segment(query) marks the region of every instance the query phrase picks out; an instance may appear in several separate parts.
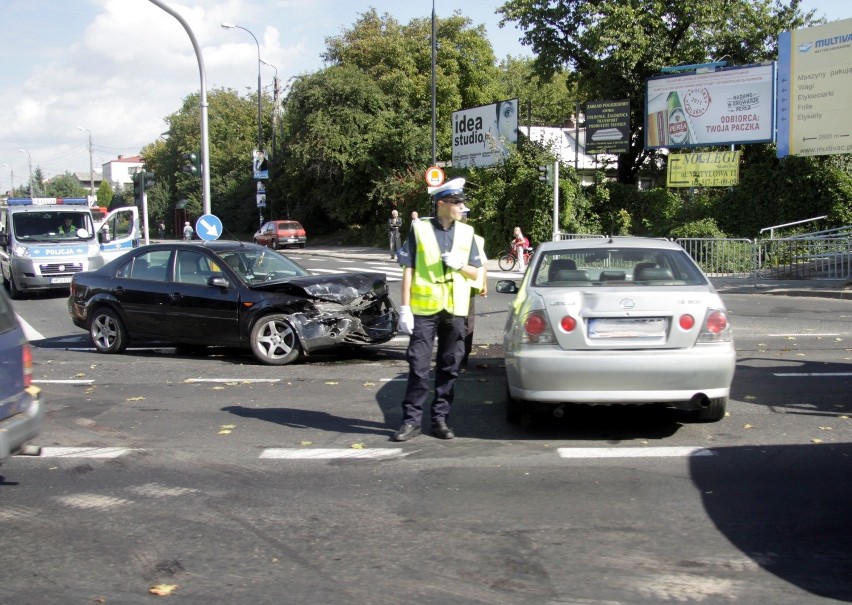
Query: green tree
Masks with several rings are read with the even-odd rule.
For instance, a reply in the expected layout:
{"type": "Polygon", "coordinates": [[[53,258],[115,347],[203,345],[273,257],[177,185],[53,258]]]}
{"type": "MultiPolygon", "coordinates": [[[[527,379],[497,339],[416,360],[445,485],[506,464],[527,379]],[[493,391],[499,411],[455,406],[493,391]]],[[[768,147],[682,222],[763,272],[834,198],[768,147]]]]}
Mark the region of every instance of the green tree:
{"type": "MultiPolygon", "coordinates": [[[[225,227],[234,234],[254,233],[257,225],[256,191],[252,173],[252,156],[257,144],[257,98],[242,97],[233,89],[214,89],[208,93],[208,131],[211,196],[211,210],[221,218],[225,227]]],[[[156,212],[169,216],[176,202],[185,199],[188,221],[203,213],[200,177],[183,173],[183,154],[191,152],[200,153],[199,95],[195,93],[186,97],[180,110],[165,119],[169,126],[168,139],[156,141],[146,146],[141,152],[147,170],[154,173],[157,183],[150,196],[157,201],[156,212]]],[[[267,116],[271,111],[271,102],[264,96],[262,110],[267,116]]],[[[266,141],[271,135],[266,125],[261,135],[266,141]]]]}
{"type": "Polygon", "coordinates": [[[55,177],[48,182],[45,187],[45,197],[81,198],[87,196],[88,190],[82,186],[76,177],[67,171],[65,174],[55,177]]]}
{"type": "MultiPolygon", "coordinates": [[[[269,187],[289,212],[315,229],[326,230],[355,224],[367,227],[366,241],[378,238],[390,209],[395,206],[406,216],[412,209],[425,214],[430,209],[422,174],[431,161],[431,20],[418,18],[405,25],[372,10],[360,15],[354,26],[339,36],[327,39],[324,59],[331,65],[318,73],[300,77],[292,87],[285,104],[282,145],[276,152],[277,173],[269,187]]],[[[438,159],[451,157],[451,113],[459,109],[493,102],[506,95],[484,27],[473,27],[470,20],[458,15],[437,21],[437,138],[438,159]]]]}
{"type": "Polygon", "coordinates": [[[520,129],[524,126],[563,126],[571,115],[576,113],[576,93],[574,84],[569,81],[569,73],[559,70],[546,79],[536,71],[534,60],[530,58],[516,58],[508,57],[500,62],[500,79],[505,91],[502,96],[506,98],[518,98],[520,103],[518,121],[520,129]]]}
{"type": "Polygon", "coordinates": [[[107,179],[103,179],[100,184],[96,192],[97,202],[100,207],[108,208],[114,196],[114,192],[111,184],[107,179]]]}
{"type": "Polygon", "coordinates": [[[684,64],[696,64],[724,58],[732,65],[745,65],[775,58],[778,33],[810,24],[814,12],[801,14],[798,0],[731,0],[716,3],[705,0],[681,0],[677,2],[606,0],[591,3],[584,0],[566,0],[555,3],[536,0],[508,0],[497,11],[503,15],[502,23],[515,20],[524,32],[523,41],[536,52],[536,67],[544,76],[568,65],[581,98],[589,101],[628,98],[631,106],[631,141],[629,153],[619,156],[618,181],[633,184],[640,169],[657,152],[644,149],[643,127],[644,83],[647,78],[660,74],[663,67],[684,64]]]}

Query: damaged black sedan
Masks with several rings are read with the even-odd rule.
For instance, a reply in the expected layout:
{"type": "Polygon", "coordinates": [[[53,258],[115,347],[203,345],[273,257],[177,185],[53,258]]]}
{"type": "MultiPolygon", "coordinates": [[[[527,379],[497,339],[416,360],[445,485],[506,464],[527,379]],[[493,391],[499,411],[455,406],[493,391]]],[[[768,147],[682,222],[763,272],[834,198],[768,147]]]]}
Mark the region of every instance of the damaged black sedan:
{"type": "Polygon", "coordinates": [[[210,241],[201,243],[175,242],[149,245],[134,250],[94,271],[74,274],[67,306],[74,324],[88,331],[95,349],[102,353],[121,353],[131,341],[164,342],[187,347],[217,346],[249,348],[258,360],[269,365],[283,365],[320,350],[343,345],[373,345],[389,341],[396,333],[399,313],[390,298],[384,274],[364,272],[316,276],[282,254],[258,245],[233,241],[210,241]]]}

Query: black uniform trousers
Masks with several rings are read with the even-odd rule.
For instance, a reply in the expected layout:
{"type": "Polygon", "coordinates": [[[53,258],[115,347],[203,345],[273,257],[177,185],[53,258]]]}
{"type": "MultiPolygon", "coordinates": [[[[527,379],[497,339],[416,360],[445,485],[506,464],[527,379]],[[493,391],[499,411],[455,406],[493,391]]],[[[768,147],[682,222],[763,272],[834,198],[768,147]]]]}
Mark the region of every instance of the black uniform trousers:
{"type": "Polygon", "coordinates": [[[454,385],[459,373],[459,368],[464,352],[465,316],[454,316],[445,310],[430,316],[414,315],[414,325],[406,355],[409,366],[409,374],[405,398],[402,404],[403,414],[403,423],[420,427],[422,420],[423,408],[429,393],[429,376],[433,347],[436,334],[438,339],[435,372],[435,391],[431,409],[431,422],[442,421],[447,422],[454,397],[454,385]]]}

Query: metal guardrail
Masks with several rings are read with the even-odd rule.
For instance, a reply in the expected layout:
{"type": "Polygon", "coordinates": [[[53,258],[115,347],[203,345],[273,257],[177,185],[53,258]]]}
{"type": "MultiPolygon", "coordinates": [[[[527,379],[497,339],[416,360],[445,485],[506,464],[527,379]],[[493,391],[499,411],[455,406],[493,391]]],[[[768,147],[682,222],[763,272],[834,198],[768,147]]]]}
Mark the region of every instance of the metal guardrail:
{"type": "Polygon", "coordinates": [[[849,280],[852,275],[852,228],[848,227],[831,231],[785,238],[775,238],[754,240],[744,239],[684,238],[676,240],[709,276],[717,277],[767,279],[810,279],[849,280]]]}
{"type": "MultiPolygon", "coordinates": [[[[739,238],[682,238],[675,240],[699,265],[708,276],[741,279],[808,279],[849,280],[852,276],[852,225],[828,230],[782,238],[757,239],[739,238]]],[[[568,240],[582,238],[604,238],[609,236],[594,234],[556,233],[553,241],[568,240]]]]}

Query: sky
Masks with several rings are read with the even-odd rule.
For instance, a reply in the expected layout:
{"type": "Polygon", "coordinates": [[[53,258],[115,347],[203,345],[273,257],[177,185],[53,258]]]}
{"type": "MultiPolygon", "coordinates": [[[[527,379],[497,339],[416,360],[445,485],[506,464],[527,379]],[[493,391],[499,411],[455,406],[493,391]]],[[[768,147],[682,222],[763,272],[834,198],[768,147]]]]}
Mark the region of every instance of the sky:
{"type": "MultiPolygon", "coordinates": [[[[185,97],[200,89],[199,70],[190,39],[178,21],[149,0],[0,0],[0,33],[5,44],[0,45],[0,192],[22,184],[29,178],[29,161],[48,178],[67,172],[89,172],[89,136],[91,132],[95,172],[100,172],[102,164],[120,156],[133,156],[168,129],[163,119],[179,109],[185,97]]],[[[258,43],[262,60],[276,67],[261,66],[262,86],[269,92],[275,73],[283,83],[293,76],[321,69],[325,40],[352,27],[359,15],[374,7],[379,14],[388,13],[403,25],[415,18],[430,18],[433,1],[425,0],[163,0],[187,20],[202,50],[208,91],[223,86],[247,95],[257,88],[258,43]],[[250,30],[222,29],[222,22],[235,24],[250,30]]],[[[522,34],[512,23],[500,29],[496,10],[503,0],[433,0],[439,19],[459,12],[477,25],[484,25],[498,60],[509,56],[531,56],[531,50],[518,42],[522,34]]],[[[847,0],[802,0],[803,10],[813,9],[830,21],[852,17],[852,7],[847,0]]]]}

